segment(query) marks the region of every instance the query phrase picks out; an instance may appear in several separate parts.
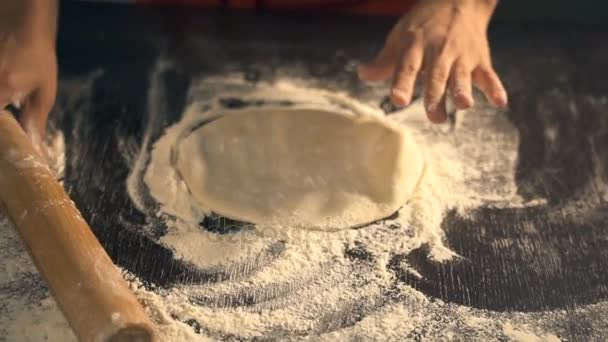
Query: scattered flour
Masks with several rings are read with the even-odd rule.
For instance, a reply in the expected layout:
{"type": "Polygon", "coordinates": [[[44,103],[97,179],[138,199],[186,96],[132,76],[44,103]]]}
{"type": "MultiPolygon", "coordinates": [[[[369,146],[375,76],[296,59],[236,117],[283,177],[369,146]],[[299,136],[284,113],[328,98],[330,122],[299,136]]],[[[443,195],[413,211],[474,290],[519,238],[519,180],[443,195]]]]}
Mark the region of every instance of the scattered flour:
{"type": "MultiPolygon", "coordinates": [[[[433,127],[424,116],[421,103],[417,103],[390,118],[409,127],[424,152],[427,163],[425,171],[411,200],[403,208],[394,223],[404,227],[411,226],[415,228],[415,238],[407,238],[405,250],[410,250],[425,242],[432,247],[431,255],[439,260],[451,257],[452,253],[443,246],[440,225],[445,211],[454,208],[463,212],[482,203],[494,202],[498,205],[516,205],[520,203],[513,178],[518,140],[517,133],[504,117],[491,111],[476,119],[475,126],[468,120],[459,124],[459,130],[446,134],[441,128],[433,127]],[[487,160],[480,170],[474,161],[487,160]],[[503,130],[496,132],[496,125],[503,130]],[[495,150],[505,151],[496,155],[495,150]],[[494,183],[489,187],[487,181],[494,183]]],[[[378,109],[355,100],[344,94],[297,85],[297,81],[283,81],[269,85],[258,84],[255,88],[229,78],[207,80],[191,88],[191,104],[180,121],[168,128],[152,147],[146,140],[128,181],[128,192],[141,210],[165,219],[167,225],[171,228],[169,234],[163,237],[163,242],[186,260],[202,259],[195,254],[185,252],[180,246],[204,246],[210,237],[200,231],[199,224],[209,212],[207,208],[201,208],[191,195],[179,176],[174,164],[174,148],[181,138],[202,122],[214,115],[222,98],[236,98],[253,102],[262,100],[269,103],[287,101],[303,107],[343,110],[347,109],[359,115],[376,116],[385,115],[378,109]],[[146,196],[152,197],[161,207],[158,211],[155,206],[146,207],[146,196]]],[[[255,245],[240,244],[239,248],[243,256],[252,250],[256,251],[255,245]]],[[[396,253],[395,246],[385,246],[386,241],[379,241],[384,252],[396,253]]],[[[214,256],[204,255],[207,260],[217,260],[214,256]]],[[[162,121],[157,118],[150,118],[154,122],[162,121]]]]}
{"type": "Polygon", "coordinates": [[[40,300],[38,304],[33,305],[29,303],[15,299],[5,299],[4,296],[0,296],[0,300],[2,300],[3,309],[12,310],[10,317],[0,319],[0,340],[4,337],[8,341],[22,341],[26,342],[43,341],[77,341],[56,303],[51,297],[47,297],[40,300]]]}
{"type": "MultiPolygon", "coordinates": [[[[248,262],[252,256],[263,255],[268,246],[283,245],[281,256],[255,268],[254,272],[219,283],[185,285],[162,289],[143,285],[135,276],[125,273],[138,297],[161,332],[161,341],[206,341],[228,339],[266,338],[272,340],[359,341],[375,340],[502,341],[559,341],[558,335],[567,333],[574,315],[594,331],[601,331],[607,323],[601,318],[608,309],[608,304],[600,303],[572,312],[558,311],[538,313],[501,313],[484,311],[428,299],[423,294],[408,286],[393,287],[392,272],[386,267],[392,255],[406,253],[424,244],[431,246],[431,257],[441,261],[454,257],[454,253],[444,246],[440,224],[446,209],[457,209],[465,216],[468,209],[483,203],[499,206],[524,206],[538,203],[524,203],[517,197],[514,176],[518,142],[517,132],[503,116],[483,107],[470,113],[460,113],[455,126],[438,127],[428,123],[419,103],[391,116],[394,121],[409,126],[429,162],[414,198],[405,205],[394,218],[358,229],[335,232],[325,232],[259,227],[234,234],[218,235],[201,229],[198,224],[208,213],[194,204],[172,173],[170,158],[172,144],[183,130],[202,118],[187,115],[167,129],[152,149],[153,138],[162,134],[152,131],[163,122],[163,89],[158,75],[170,66],[160,63],[156,74],[152,76],[149,127],[128,181],[129,194],[139,209],[169,229],[160,242],[173,250],[177,256],[201,268],[225,268],[248,262]],[[351,262],[344,250],[363,249],[370,257],[360,262],[351,262]],[[230,305],[243,295],[254,300],[250,305],[230,305]],[[339,323],[350,318],[353,312],[363,318],[343,326],[339,323]],[[486,160],[482,166],[474,164],[475,160],[486,160]]],[[[74,337],[31,262],[10,223],[3,217],[0,225],[0,341],[74,341],[74,337]]],[[[302,102],[313,101],[328,106],[343,106],[372,115],[383,115],[369,103],[356,101],[343,94],[313,89],[303,81],[291,80],[254,88],[229,77],[203,80],[191,88],[189,103],[213,103],[220,96],[255,97],[284,99],[286,93],[302,102]]],[[[61,173],[65,164],[62,141],[54,140],[51,167],[61,173]]]]}
{"type": "Polygon", "coordinates": [[[514,328],[511,323],[505,323],[503,326],[503,334],[510,339],[515,342],[559,342],[560,340],[558,337],[552,334],[547,334],[539,335],[529,332],[529,328],[525,325],[518,329],[514,328]]]}
{"type": "MultiPolygon", "coordinates": [[[[394,275],[386,268],[391,255],[406,253],[424,244],[431,247],[431,257],[441,262],[456,255],[444,245],[440,224],[447,209],[456,209],[465,216],[468,209],[483,204],[502,206],[536,205],[524,202],[516,194],[514,171],[517,156],[518,134],[506,118],[487,107],[472,113],[461,113],[455,127],[439,127],[428,123],[420,102],[392,115],[391,119],[408,127],[423,150],[427,166],[413,197],[394,218],[359,229],[334,232],[305,231],[288,227],[281,228],[260,226],[227,237],[206,232],[198,225],[209,213],[206,208],[200,208],[176,173],[172,149],[184,135],[209,117],[225,98],[233,98],[252,103],[287,101],[302,106],[346,109],[361,115],[385,115],[372,105],[355,100],[345,94],[312,88],[302,81],[291,79],[269,84],[246,85],[239,78],[224,77],[195,82],[190,91],[189,106],[181,120],[167,128],[156,142],[145,141],[128,181],[129,193],[140,210],[164,222],[170,232],[160,239],[177,256],[201,268],[224,267],[247,260],[263,253],[264,247],[277,242],[284,243],[284,250],[279,257],[243,279],[203,285],[186,285],[167,290],[151,290],[133,284],[137,294],[155,314],[168,335],[186,334],[181,329],[200,331],[202,335],[224,338],[292,338],[315,334],[324,340],[390,339],[387,332],[394,331],[394,339],[415,338],[419,327],[433,325],[427,316],[436,306],[410,287],[403,287],[395,294],[407,298],[404,303],[389,304],[383,302],[394,275]],[[331,328],[331,321],[347,313],[363,302],[366,318],[346,329],[331,328]],[[372,265],[352,266],[344,252],[346,246],[350,248],[364,247],[374,260],[372,265]],[[232,301],[238,302],[238,293],[269,297],[251,306],[231,306],[232,301]],[[474,161],[486,160],[480,168],[474,161]],[[204,304],[198,305],[192,302],[203,299],[204,304]],[[173,317],[174,323],[166,320],[167,315],[173,317]],[[365,280],[355,279],[354,275],[363,276],[365,280]]],[[[477,319],[496,323],[488,336],[503,336],[499,325],[494,318],[484,318],[485,313],[473,310],[464,315],[456,315],[462,322],[450,332],[451,336],[462,336],[466,323],[477,319]]],[[[150,90],[157,93],[162,86],[153,83],[150,90]]],[[[151,108],[151,115],[164,115],[151,108]]],[[[155,122],[163,121],[158,117],[148,119],[155,122]]]]}

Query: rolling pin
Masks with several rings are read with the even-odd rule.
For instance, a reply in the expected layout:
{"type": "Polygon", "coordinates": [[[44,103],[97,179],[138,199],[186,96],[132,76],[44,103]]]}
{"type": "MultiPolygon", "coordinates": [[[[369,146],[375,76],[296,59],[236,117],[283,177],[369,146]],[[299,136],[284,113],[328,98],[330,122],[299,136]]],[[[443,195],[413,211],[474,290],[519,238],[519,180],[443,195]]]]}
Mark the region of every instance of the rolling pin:
{"type": "Polygon", "coordinates": [[[37,268],[41,273],[68,322],[80,341],[155,341],[155,329],[142,307],[80,213],[48,167],[12,114],[6,111],[0,111],[0,204],[15,226],[37,268]]]}

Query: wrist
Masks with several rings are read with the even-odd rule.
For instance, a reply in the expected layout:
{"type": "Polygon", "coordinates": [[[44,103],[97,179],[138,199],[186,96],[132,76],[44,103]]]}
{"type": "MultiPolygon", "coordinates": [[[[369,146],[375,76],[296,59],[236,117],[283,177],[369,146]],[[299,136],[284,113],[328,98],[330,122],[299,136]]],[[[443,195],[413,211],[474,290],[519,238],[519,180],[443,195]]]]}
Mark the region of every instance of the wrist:
{"type": "Polygon", "coordinates": [[[498,3],[498,0],[419,0],[415,2],[414,8],[444,8],[451,8],[456,11],[473,10],[486,16],[490,17],[493,13],[498,3]]]}
{"type": "Polygon", "coordinates": [[[467,12],[469,17],[474,18],[482,27],[487,28],[496,7],[498,3],[498,0],[446,0],[452,3],[453,9],[459,12],[467,12]]]}
{"type": "Polygon", "coordinates": [[[478,8],[479,8],[489,15],[491,16],[493,13],[498,3],[498,0],[476,0],[478,8]]]}

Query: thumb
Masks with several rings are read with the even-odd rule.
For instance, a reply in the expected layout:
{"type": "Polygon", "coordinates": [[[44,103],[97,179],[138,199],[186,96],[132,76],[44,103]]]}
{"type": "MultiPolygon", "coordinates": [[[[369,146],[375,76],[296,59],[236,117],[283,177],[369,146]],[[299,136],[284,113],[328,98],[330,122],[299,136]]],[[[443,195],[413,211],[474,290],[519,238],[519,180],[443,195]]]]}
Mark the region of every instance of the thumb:
{"type": "Polygon", "coordinates": [[[385,47],[378,55],[374,60],[368,63],[360,65],[358,68],[358,75],[361,80],[365,81],[374,82],[383,81],[389,78],[393,73],[395,69],[396,65],[395,61],[396,57],[392,58],[392,52],[386,51],[391,48],[385,47]]]}
{"type": "Polygon", "coordinates": [[[360,79],[364,81],[374,82],[383,81],[391,77],[396,67],[399,56],[401,43],[399,34],[401,29],[398,23],[389,34],[383,48],[371,62],[363,64],[358,67],[358,74],[360,79]]]}
{"type": "Polygon", "coordinates": [[[0,103],[5,105],[14,101],[18,97],[22,97],[21,95],[30,93],[36,86],[38,82],[38,77],[33,71],[13,70],[9,72],[5,70],[0,72],[0,103]]]}

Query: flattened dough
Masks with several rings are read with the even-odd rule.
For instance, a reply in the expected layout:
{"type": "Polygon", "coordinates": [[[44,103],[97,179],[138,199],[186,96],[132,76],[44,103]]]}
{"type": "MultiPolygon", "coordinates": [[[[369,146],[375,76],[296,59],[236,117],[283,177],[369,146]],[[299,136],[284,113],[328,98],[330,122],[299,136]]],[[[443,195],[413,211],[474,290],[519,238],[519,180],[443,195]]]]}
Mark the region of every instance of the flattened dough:
{"type": "Polygon", "coordinates": [[[258,224],[333,230],[363,225],[392,215],[409,199],[423,171],[423,158],[414,141],[403,128],[378,118],[360,117],[313,109],[268,109],[258,108],[227,114],[196,129],[177,144],[177,169],[193,196],[203,207],[228,218],[258,224]]]}

